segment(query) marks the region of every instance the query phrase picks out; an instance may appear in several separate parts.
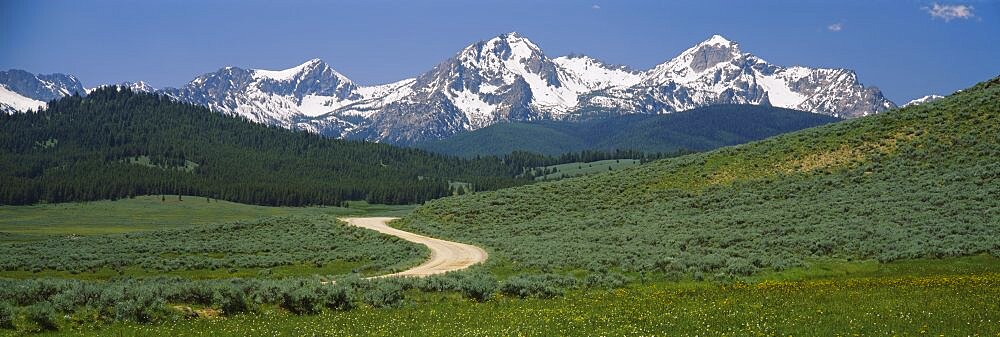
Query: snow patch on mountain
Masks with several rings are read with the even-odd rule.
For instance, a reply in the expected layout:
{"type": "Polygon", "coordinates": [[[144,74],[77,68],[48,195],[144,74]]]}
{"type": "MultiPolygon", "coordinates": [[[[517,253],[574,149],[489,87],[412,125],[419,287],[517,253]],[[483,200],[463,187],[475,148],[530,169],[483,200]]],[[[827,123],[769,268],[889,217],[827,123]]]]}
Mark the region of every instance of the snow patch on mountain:
{"type": "Polygon", "coordinates": [[[21,95],[7,88],[6,85],[0,84],[0,112],[11,114],[19,112],[23,112],[31,110],[36,111],[46,108],[47,103],[21,95]]]}
{"type": "Polygon", "coordinates": [[[787,81],[777,76],[771,75],[773,76],[761,76],[757,77],[757,83],[762,85],[768,94],[768,99],[771,105],[779,107],[793,107],[797,106],[805,100],[806,96],[793,91],[789,86],[787,81]]]}
{"type": "Polygon", "coordinates": [[[565,82],[577,84],[579,93],[611,88],[620,88],[629,87],[638,84],[643,78],[641,72],[634,71],[624,66],[614,66],[605,64],[598,60],[583,55],[557,57],[553,60],[568,76],[565,82]]]}
{"type": "Polygon", "coordinates": [[[931,94],[912,100],[907,103],[903,105],[903,107],[914,106],[928,103],[946,97],[941,95],[931,94]]]}

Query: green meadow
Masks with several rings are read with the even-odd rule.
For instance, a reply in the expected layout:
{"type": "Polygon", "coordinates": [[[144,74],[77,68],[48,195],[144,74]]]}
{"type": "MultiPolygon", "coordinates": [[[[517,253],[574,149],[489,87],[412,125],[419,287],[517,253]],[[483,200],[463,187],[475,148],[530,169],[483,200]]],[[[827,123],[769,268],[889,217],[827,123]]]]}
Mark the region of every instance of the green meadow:
{"type": "Polygon", "coordinates": [[[274,207],[250,205],[194,196],[156,195],[109,201],[98,201],[71,203],[43,204],[24,206],[0,206],[0,241],[43,239],[52,236],[108,234],[179,228],[201,225],[214,224],[276,216],[324,214],[339,216],[402,216],[409,213],[415,206],[409,205],[373,205],[363,201],[348,202],[348,208],[323,206],[305,207],[274,207]]]}

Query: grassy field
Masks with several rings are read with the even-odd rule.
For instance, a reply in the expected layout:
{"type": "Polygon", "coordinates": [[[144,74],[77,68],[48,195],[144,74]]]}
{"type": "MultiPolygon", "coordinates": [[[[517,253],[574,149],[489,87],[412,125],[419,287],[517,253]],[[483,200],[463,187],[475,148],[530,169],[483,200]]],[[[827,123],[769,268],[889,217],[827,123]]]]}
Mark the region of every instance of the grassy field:
{"type": "Polygon", "coordinates": [[[45,204],[26,206],[0,206],[0,242],[44,239],[53,236],[109,234],[178,228],[198,225],[213,224],[275,216],[322,214],[344,216],[378,215],[383,216],[402,216],[409,213],[415,206],[371,205],[363,201],[349,202],[349,207],[271,207],[250,205],[192,196],[183,196],[179,199],[176,195],[161,196],[157,195],[110,201],[100,201],[73,203],[45,204]]]}
{"type": "Polygon", "coordinates": [[[0,277],[25,278],[60,277],[86,279],[107,279],[118,277],[180,276],[192,279],[247,277],[275,277],[348,274],[355,271],[365,274],[385,273],[418,264],[427,256],[427,248],[389,236],[339,223],[334,216],[314,214],[271,217],[219,225],[208,225],[162,230],[50,239],[30,242],[0,243],[0,254],[6,258],[0,262],[0,277]]]}
{"type": "Polygon", "coordinates": [[[362,201],[349,202],[347,207],[274,207],[256,206],[191,196],[144,196],[123,200],[24,206],[0,206],[0,251],[5,258],[1,263],[0,277],[17,279],[60,278],[102,280],[123,277],[175,276],[192,279],[209,279],[265,276],[271,278],[317,275],[339,275],[358,271],[367,274],[384,272],[419,262],[424,257],[422,247],[394,243],[398,240],[367,231],[334,224],[339,216],[403,216],[416,206],[372,205],[362,201]],[[381,243],[381,251],[372,250],[381,243]],[[407,248],[393,251],[394,246],[407,248]]]}
{"type": "Polygon", "coordinates": [[[73,335],[93,336],[112,335],[234,336],[257,335],[282,336],[431,335],[495,336],[502,335],[548,336],[557,335],[669,335],[680,336],[713,335],[969,335],[994,336],[1000,333],[1000,307],[994,299],[1000,298],[1000,261],[987,255],[963,258],[902,261],[888,264],[866,263],[830,263],[772,274],[755,281],[726,283],[651,280],[633,283],[621,289],[585,289],[569,291],[564,297],[552,299],[521,299],[501,297],[482,303],[462,299],[459,294],[409,292],[407,303],[397,309],[377,309],[362,307],[348,312],[326,311],[316,316],[295,316],[275,307],[264,307],[257,313],[217,319],[176,320],[157,325],[116,324],[97,328],[84,324],[71,331],[73,335]]]}
{"type": "Polygon", "coordinates": [[[605,160],[586,163],[569,163],[542,167],[535,169],[548,170],[555,169],[554,173],[536,177],[535,180],[550,180],[573,177],[583,176],[598,173],[602,173],[639,165],[641,161],[633,159],[618,159],[616,160],[605,160]]]}

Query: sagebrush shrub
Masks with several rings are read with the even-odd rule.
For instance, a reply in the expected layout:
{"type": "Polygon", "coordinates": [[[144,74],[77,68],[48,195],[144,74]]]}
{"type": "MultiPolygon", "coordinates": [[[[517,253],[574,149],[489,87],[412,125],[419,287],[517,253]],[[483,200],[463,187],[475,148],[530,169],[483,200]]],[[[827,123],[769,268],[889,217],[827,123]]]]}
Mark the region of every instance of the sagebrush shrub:
{"type": "Polygon", "coordinates": [[[324,306],[330,309],[337,310],[349,310],[354,308],[353,297],[352,291],[347,286],[339,285],[331,285],[323,288],[323,298],[324,306]]]}
{"type": "Polygon", "coordinates": [[[281,298],[280,306],[292,313],[298,315],[315,314],[321,311],[321,300],[315,284],[302,282],[286,287],[283,292],[281,298]]]}
{"type": "Polygon", "coordinates": [[[35,331],[55,331],[59,329],[58,323],[57,322],[58,318],[54,309],[49,303],[41,302],[43,303],[38,303],[27,308],[26,313],[26,317],[29,322],[35,325],[35,331]]]}
{"type": "Polygon", "coordinates": [[[550,298],[562,296],[567,288],[575,284],[576,279],[566,276],[551,274],[541,274],[539,275],[520,275],[512,277],[504,282],[500,287],[500,291],[505,295],[523,298],[531,297],[540,298],[550,298]]]}
{"type": "Polygon", "coordinates": [[[8,303],[4,302],[0,302],[0,329],[15,329],[14,323],[16,312],[14,307],[8,303]]]}
{"type": "Polygon", "coordinates": [[[150,323],[162,320],[169,315],[169,311],[164,300],[153,294],[147,293],[138,293],[132,294],[114,305],[112,310],[115,319],[121,321],[130,321],[138,323],[150,323]]]}
{"type": "Polygon", "coordinates": [[[464,296],[479,302],[484,302],[489,300],[497,290],[498,286],[497,280],[489,274],[481,273],[477,273],[467,277],[460,283],[459,288],[464,296]]]}
{"type": "Polygon", "coordinates": [[[214,302],[225,315],[233,315],[252,311],[252,306],[243,290],[233,285],[226,285],[216,289],[214,297],[214,302]]]}
{"type": "Polygon", "coordinates": [[[385,308],[396,307],[402,304],[405,297],[402,286],[397,283],[389,281],[371,281],[365,289],[362,295],[362,299],[365,303],[377,308],[385,308]]]}

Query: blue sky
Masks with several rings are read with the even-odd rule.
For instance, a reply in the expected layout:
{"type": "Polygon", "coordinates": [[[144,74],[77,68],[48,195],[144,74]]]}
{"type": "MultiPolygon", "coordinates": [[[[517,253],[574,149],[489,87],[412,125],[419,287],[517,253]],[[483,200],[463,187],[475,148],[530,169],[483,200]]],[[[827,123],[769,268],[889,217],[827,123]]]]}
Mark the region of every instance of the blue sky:
{"type": "Polygon", "coordinates": [[[431,68],[470,43],[514,30],[530,38],[552,57],[574,52],[586,54],[609,62],[644,69],[664,61],[716,33],[740,43],[743,49],[776,64],[848,68],[856,70],[862,83],[879,86],[888,97],[899,104],[928,93],[946,94],[1000,74],[1000,1],[914,1],[910,0],[796,1],[463,1],[158,1],[0,0],[0,69],[17,68],[39,73],[62,72],[78,76],[86,86],[142,79],[157,87],[180,86],[198,75],[226,66],[272,69],[287,68],[318,57],[361,84],[378,84],[414,76],[431,68]]]}

